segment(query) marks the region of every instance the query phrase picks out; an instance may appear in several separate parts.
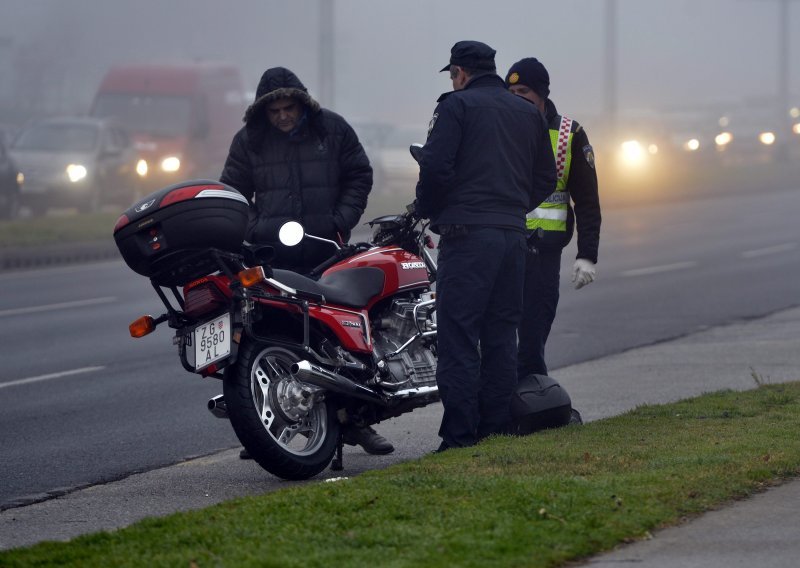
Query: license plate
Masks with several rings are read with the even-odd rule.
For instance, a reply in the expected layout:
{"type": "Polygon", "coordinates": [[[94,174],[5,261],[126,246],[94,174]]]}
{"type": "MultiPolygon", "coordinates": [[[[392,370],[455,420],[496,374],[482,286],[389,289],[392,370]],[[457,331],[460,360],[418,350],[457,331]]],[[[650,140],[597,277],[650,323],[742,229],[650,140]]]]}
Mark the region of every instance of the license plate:
{"type": "Polygon", "coordinates": [[[230,313],[226,313],[197,327],[193,332],[193,339],[195,355],[195,370],[200,370],[217,361],[230,355],[231,349],[230,313]]]}

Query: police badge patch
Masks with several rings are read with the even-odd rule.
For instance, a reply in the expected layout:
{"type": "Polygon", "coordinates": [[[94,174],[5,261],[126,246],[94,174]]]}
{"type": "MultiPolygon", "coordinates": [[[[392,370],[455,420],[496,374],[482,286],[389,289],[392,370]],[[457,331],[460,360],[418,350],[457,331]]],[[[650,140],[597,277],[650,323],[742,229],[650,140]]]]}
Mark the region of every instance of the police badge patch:
{"type": "Polygon", "coordinates": [[[583,151],[587,162],[593,170],[595,167],[595,158],[592,146],[591,145],[587,145],[583,147],[583,151]]]}
{"type": "Polygon", "coordinates": [[[429,138],[433,128],[438,117],[438,113],[434,113],[429,123],[429,125],[427,133],[427,138],[428,136],[429,138]]]}

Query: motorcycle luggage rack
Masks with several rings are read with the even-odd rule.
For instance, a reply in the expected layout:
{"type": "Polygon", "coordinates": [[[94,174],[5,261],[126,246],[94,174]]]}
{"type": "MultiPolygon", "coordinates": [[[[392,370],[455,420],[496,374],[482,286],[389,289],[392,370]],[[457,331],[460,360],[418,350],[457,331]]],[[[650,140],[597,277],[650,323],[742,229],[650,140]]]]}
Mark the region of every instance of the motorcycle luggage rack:
{"type": "MultiPolygon", "coordinates": [[[[319,357],[310,346],[310,332],[309,301],[304,299],[293,298],[271,294],[255,289],[250,289],[250,297],[255,298],[269,300],[282,303],[293,304],[299,307],[303,315],[303,339],[302,348],[304,352],[312,354],[316,357],[319,357]]],[[[260,341],[268,341],[282,346],[288,348],[296,348],[298,344],[278,340],[259,335],[255,330],[251,322],[247,321],[245,325],[249,334],[254,338],[260,341]]]]}
{"type": "Polygon", "coordinates": [[[194,322],[182,313],[185,306],[183,297],[178,288],[196,279],[218,270],[233,280],[236,276],[236,272],[243,266],[242,256],[218,249],[211,248],[188,252],[184,251],[176,252],[175,257],[179,255],[180,262],[170,263],[171,257],[169,254],[161,259],[160,264],[168,264],[165,268],[153,274],[150,278],[151,283],[168,312],[169,316],[170,327],[177,328],[194,322]],[[178,305],[177,310],[164,293],[163,288],[170,289],[178,305]]]}
{"type": "MultiPolygon", "coordinates": [[[[169,327],[177,330],[197,323],[194,318],[189,317],[184,313],[185,303],[179,287],[213,272],[219,271],[234,280],[238,271],[244,265],[242,256],[218,249],[211,248],[193,251],[179,251],[161,258],[159,264],[167,266],[163,269],[156,272],[150,277],[151,284],[165,307],[168,313],[161,317],[167,320],[169,327]],[[176,308],[165,293],[165,288],[171,292],[178,307],[176,308]]],[[[187,371],[193,373],[197,370],[189,364],[186,353],[186,344],[184,339],[178,342],[179,352],[179,358],[183,367],[187,371]]],[[[217,378],[223,378],[218,372],[208,375],[217,378]]]]}
{"type": "MultiPolygon", "coordinates": [[[[336,366],[337,362],[319,353],[312,348],[310,342],[310,324],[309,307],[310,303],[317,303],[324,300],[324,298],[316,299],[312,302],[307,299],[295,298],[270,294],[257,289],[249,290],[250,298],[254,298],[296,305],[300,310],[303,316],[303,338],[300,346],[304,353],[308,354],[318,363],[336,366]]],[[[266,341],[288,349],[297,349],[299,343],[280,340],[273,337],[262,336],[257,332],[251,322],[245,321],[244,325],[249,335],[258,341],[266,341]]],[[[362,371],[367,367],[362,363],[351,363],[348,368],[362,371]]]]}

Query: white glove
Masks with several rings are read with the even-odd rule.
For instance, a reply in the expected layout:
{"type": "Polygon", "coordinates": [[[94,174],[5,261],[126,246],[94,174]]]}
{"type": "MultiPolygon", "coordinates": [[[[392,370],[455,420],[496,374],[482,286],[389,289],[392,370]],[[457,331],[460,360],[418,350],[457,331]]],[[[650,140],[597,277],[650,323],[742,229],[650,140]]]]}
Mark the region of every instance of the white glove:
{"type": "Polygon", "coordinates": [[[572,282],[574,282],[576,290],[594,281],[596,274],[595,264],[588,260],[579,258],[575,262],[573,268],[572,282]]]}

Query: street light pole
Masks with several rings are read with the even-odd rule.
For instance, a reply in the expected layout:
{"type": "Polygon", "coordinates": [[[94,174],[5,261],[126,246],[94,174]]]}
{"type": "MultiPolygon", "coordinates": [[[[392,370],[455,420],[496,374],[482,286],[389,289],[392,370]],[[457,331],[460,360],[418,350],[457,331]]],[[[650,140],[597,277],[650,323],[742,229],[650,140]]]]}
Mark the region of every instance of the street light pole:
{"type": "Polygon", "coordinates": [[[325,107],[334,108],[335,83],[334,62],[334,36],[335,24],[334,20],[335,14],[334,0],[319,0],[319,54],[318,58],[319,72],[319,100],[325,107]]]}
{"type": "Polygon", "coordinates": [[[778,51],[777,90],[775,98],[775,111],[777,119],[776,132],[779,148],[777,148],[777,157],[782,160],[788,158],[788,148],[792,135],[791,122],[788,118],[790,103],[790,88],[789,81],[790,77],[789,60],[789,4],[791,0],[772,0],[778,3],[777,47],[778,51]]]}
{"type": "Polygon", "coordinates": [[[791,124],[787,117],[790,105],[789,68],[789,0],[779,0],[779,6],[778,41],[779,45],[778,68],[778,123],[779,141],[786,135],[786,139],[780,142],[781,148],[779,155],[782,159],[788,158],[788,145],[792,135],[791,124]]]}
{"type": "Polygon", "coordinates": [[[617,67],[616,52],[617,32],[616,28],[617,12],[617,5],[616,0],[606,0],[605,5],[605,66],[604,97],[604,114],[608,125],[609,133],[612,137],[616,132],[617,114],[617,67]]]}

